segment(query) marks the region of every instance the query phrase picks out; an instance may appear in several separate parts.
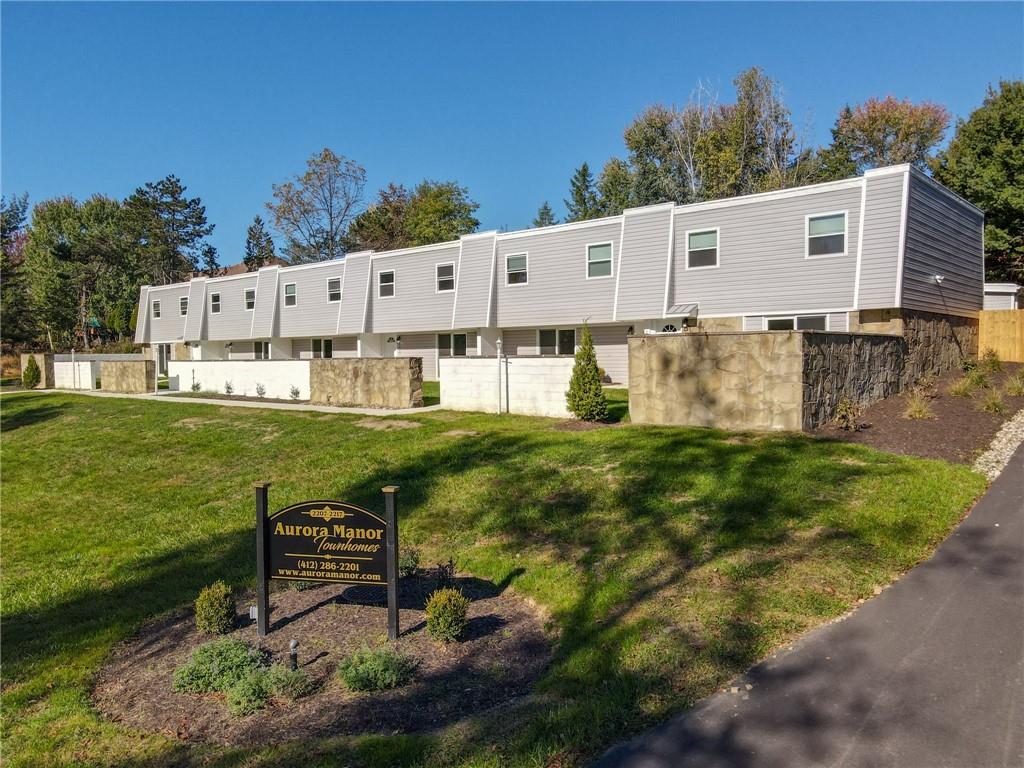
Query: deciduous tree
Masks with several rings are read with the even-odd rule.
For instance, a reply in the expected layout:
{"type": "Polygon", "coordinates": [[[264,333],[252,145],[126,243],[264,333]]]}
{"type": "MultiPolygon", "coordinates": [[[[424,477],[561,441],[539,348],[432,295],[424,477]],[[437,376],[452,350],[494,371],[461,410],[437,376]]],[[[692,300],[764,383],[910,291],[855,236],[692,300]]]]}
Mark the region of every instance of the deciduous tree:
{"type": "Polygon", "coordinates": [[[949,113],[943,106],[930,102],[915,104],[908,100],[899,100],[891,95],[883,99],[871,98],[852,109],[846,108],[839,116],[833,134],[847,148],[858,173],[868,168],[905,163],[910,163],[922,169],[926,168],[932,152],[942,139],[949,122],[949,113]]]}
{"type": "Polygon", "coordinates": [[[406,247],[410,241],[406,219],[411,200],[411,196],[404,186],[392,183],[379,191],[377,200],[365,210],[356,216],[350,225],[346,240],[348,248],[353,251],[366,250],[386,251],[406,247]]]}
{"type": "Polygon", "coordinates": [[[25,227],[28,205],[27,194],[0,199],[0,331],[5,342],[16,343],[25,343],[33,338],[33,328],[31,320],[23,263],[26,236],[25,227]]]}
{"type": "Polygon", "coordinates": [[[467,189],[451,181],[440,182],[425,180],[418,185],[414,191],[406,215],[410,245],[422,245],[458,239],[462,235],[475,232],[480,223],[473,215],[480,205],[469,198],[467,189]]]}

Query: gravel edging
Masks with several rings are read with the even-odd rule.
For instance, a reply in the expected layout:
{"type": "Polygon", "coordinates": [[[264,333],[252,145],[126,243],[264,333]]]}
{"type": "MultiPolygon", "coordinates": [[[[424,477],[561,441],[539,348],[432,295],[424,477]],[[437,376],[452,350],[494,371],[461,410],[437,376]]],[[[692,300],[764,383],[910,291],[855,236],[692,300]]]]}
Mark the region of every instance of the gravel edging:
{"type": "Polygon", "coordinates": [[[993,439],[988,448],[974,463],[973,468],[982,473],[991,481],[996,479],[1008,463],[1018,447],[1024,440],[1024,408],[1013,417],[1004,423],[993,439]]]}

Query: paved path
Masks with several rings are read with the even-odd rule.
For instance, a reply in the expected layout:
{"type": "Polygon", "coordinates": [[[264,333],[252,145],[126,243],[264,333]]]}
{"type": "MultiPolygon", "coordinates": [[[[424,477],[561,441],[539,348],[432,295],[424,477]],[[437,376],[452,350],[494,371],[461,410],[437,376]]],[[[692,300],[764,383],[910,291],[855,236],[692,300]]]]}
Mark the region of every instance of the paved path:
{"type": "Polygon", "coordinates": [[[800,766],[898,766],[902,768],[984,768],[1024,766],[1024,447],[1018,447],[1007,467],[981,501],[932,558],[845,619],[812,632],[733,683],[740,691],[715,694],[674,720],[608,752],[594,768],[681,768],[693,766],[727,766],[731,768],[796,768],[800,766]]]}
{"type": "Polygon", "coordinates": [[[440,405],[401,409],[326,406],[303,403],[264,402],[213,398],[178,396],[167,394],[129,394],[88,390],[45,390],[43,391],[86,395],[98,397],[109,397],[176,402],[178,403],[207,404],[229,407],[254,408],[293,411],[308,411],[324,413],[340,413],[377,416],[415,415],[442,409],[440,405]]]}

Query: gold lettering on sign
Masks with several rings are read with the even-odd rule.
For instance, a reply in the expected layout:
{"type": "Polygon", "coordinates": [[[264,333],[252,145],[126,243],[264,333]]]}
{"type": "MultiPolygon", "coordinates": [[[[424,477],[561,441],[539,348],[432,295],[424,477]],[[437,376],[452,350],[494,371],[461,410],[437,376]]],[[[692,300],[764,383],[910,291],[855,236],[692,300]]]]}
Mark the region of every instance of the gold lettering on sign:
{"type": "Polygon", "coordinates": [[[317,519],[321,519],[325,522],[329,522],[334,519],[343,519],[349,515],[342,510],[336,510],[329,507],[325,507],[322,509],[314,509],[305,511],[302,513],[317,519]]]}

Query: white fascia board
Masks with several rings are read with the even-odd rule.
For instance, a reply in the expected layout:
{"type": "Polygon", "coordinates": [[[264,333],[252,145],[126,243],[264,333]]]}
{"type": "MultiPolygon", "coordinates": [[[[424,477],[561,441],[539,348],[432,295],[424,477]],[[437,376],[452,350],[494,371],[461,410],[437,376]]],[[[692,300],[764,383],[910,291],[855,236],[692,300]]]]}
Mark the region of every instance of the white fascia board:
{"type": "Polygon", "coordinates": [[[855,178],[781,190],[753,194],[724,199],[675,206],[674,215],[684,214],[737,206],[758,202],[799,197],[833,191],[856,188],[864,182],[859,176],[855,178]]]}
{"type": "Polygon", "coordinates": [[[497,239],[502,241],[558,232],[583,229],[596,226],[620,223],[623,215],[558,224],[545,227],[541,227],[496,234],[497,239]]]}

